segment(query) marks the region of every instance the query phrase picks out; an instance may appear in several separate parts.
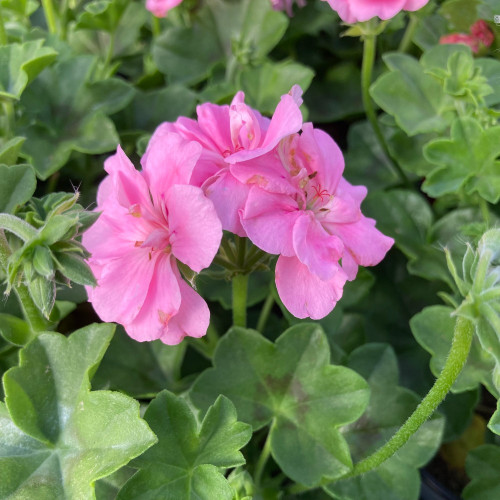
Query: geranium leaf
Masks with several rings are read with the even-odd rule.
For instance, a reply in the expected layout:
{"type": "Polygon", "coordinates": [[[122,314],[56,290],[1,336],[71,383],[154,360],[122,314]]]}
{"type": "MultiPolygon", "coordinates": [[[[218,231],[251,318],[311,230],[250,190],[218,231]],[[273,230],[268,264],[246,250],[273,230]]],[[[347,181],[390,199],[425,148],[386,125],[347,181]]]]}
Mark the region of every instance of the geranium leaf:
{"type": "Polygon", "coordinates": [[[202,373],[193,386],[191,396],[196,406],[205,410],[212,399],[222,393],[233,401],[241,418],[251,424],[255,430],[271,423],[271,449],[273,457],[287,475],[296,481],[306,485],[317,485],[324,477],[333,478],[348,471],[352,465],[348,448],[339,431],[340,427],[359,418],[366,405],[368,393],[365,381],[351,370],[344,367],[331,365],[327,338],[321,328],[312,324],[300,324],[292,327],[282,334],[274,344],[255,331],[238,328],[234,328],[219,341],[214,358],[215,367],[202,373]]]}
{"type": "Polygon", "coordinates": [[[36,177],[33,168],[28,165],[14,165],[8,166],[4,165],[0,165],[0,213],[14,213],[18,207],[22,205],[28,201],[34,193],[36,188],[36,177]]]}
{"type": "MultiPolygon", "coordinates": [[[[356,370],[368,381],[371,391],[370,401],[366,412],[359,421],[344,428],[343,433],[355,458],[360,460],[376,450],[394,434],[416,407],[420,399],[418,395],[407,389],[398,386],[398,370],[396,354],[388,344],[371,343],[356,349],[349,358],[348,366],[356,370]]],[[[371,500],[387,499],[418,500],[420,480],[418,469],[432,457],[439,447],[444,427],[444,419],[440,416],[435,416],[421,427],[395,455],[376,469],[360,476],[335,482],[325,488],[334,498],[342,499],[371,500]]]]}
{"type": "Polygon", "coordinates": [[[5,498],[15,492],[18,497],[47,499],[62,498],[94,498],[94,481],[112,473],[152,445],[157,439],[139,415],[139,404],[125,395],[105,391],[90,392],[90,380],[112,337],[115,326],[103,324],[80,329],[68,338],[56,333],[42,333],[21,351],[19,367],[12,368],[4,374],[5,404],[0,406],[0,497],[5,498]]]}
{"type": "Polygon", "coordinates": [[[0,99],[18,100],[26,87],[43,69],[54,61],[57,55],[56,51],[49,47],[42,47],[44,40],[36,40],[19,44],[11,44],[0,47],[0,64],[2,68],[0,75],[0,99]]]}
{"type": "Polygon", "coordinates": [[[471,482],[466,486],[463,492],[463,498],[466,500],[496,500],[500,495],[500,447],[490,444],[486,444],[471,451],[468,455],[466,461],[466,467],[467,475],[471,478],[471,482]]]}
{"type": "Polygon", "coordinates": [[[23,152],[33,165],[39,177],[45,179],[64,165],[73,150],[90,154],[103,153],[115,149],[119,139],[112,121],[106,115],[117,111],[125,106],[133,97],[134,89],[124,81],[116,79],[92,83],[92,75],[96,58],[89,56],[78,56],[60,62],[41,75],[24,94],[21,102],[25,109],[23,118],[20,122],[19,133],[27,137],[23,152]]]}
{"type": "Polygon", "coordinates": [[[142,498],[155,499],[175,498],[188,500],[203,499],[211,499],[232,500],[234,492],[228,482],[217,468],[225,469],[245,464],[245,459],[239,450],[249,441],[252,433],[250,425],[238,422],[235,407],[226,397],[220,396],[208,410],[200,426],[186,401],[165,390],[151,402],[144,417],[158,437],[158,443],[132,463],[140,470],[127,482],[118,495],[119,500],[142,498]]]}
{"type": "MultiPolygon", "coordinates": [[[[426,308],[411,319],[410,324],[413,333],[420,345],[432,355],[430,367],[434,375],[438,376],[444,365],[451,346],[456,318],[451,316],[453,309],[445,306],[432,306],[426,308]]],[[[495,363],[491,355],[482,348],[478,339],[474,338],[472,347],[466,364],[452,388],[452,392],[463,392],[477,388],[480,383],[486,386],[490,392],[495,393],[492,377],[492,373],[495,363]]]]}

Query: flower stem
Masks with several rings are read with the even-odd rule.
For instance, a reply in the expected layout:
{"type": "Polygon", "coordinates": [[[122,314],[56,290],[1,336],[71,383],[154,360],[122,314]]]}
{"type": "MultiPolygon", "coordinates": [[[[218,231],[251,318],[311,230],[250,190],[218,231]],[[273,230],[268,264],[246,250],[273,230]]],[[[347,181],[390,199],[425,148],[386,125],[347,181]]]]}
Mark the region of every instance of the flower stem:
{"type": "Polygon", "coordinates": [[[246,327],[246,316],[247,294],[249,274],[236,274],[232,279],[232,290],[233,312],[233,325],[235,326],[246,327]]]}
{"type": "Polygon", "coordinates": [[[479,197],[479,204],[480,208],[484,221],[488,228],[490,225],[490,216],[489,212],[488,203],[481,197],[479,197]]]}
{"type": "Polygon", "coordinates": [[[155,17],[157,16],[152,15],[152,28],[153,38],[157,38],[161,33],[161,27],[159,18],[155,17]]]}
{"type": "Polygon", "coordinates": [[[400,179],[402,183],[408,186],[411,185],[406,175],[397,163],[392,157],[390,153],[384,137],[378,124],[377,118],[369,91],[371,83],[376,49],[376,35],[372,34],[367,34],[364,39],[363,56],[361,77],[362,91],[362,97],[366,115],[373,129],[379,143],[383,151],[389,160],[392,166],[394,171],[400,179]]]}
{"type": "MultiPolygon", "coordinates": [[[[271,433],[271,429],[270,429],[267,435],[265,443],[257,462],[255,467],[254,476],[254,481],[256,486],[260,486],[264,469],[267,462],[270,456],[271,452],[271,442],[270,437],[271,433]]],[[[271,428],[273,427],[274,421],[272,425],[271,423],[271,428]]]]}
{"type": "Polygon", "coordinates": [[[57,28],[56,17],[54,7],[52,0],[41,0],[42,5],[47,24],[49,32],[53,34],[57,33],[57,28]]]}
{"type": "Polygon", "coordinates": [[[411,13],[409,15],[409,21],[406,29],[400,44],[398,48],[398,51],[403,53],[407,52],[411,45],[414,34],[419,23],[419,17],[411,13]]]}
{"type": "Polygon", "coordinates": [[[9,231],[17,236],[24,241],[27,241],[34,238],[38,235],[38,231],[32,226],[23,220],[13,215],[9,214],[1,213],[0,216],[0,229],[9,231]]]}
{"type": "Polygon", "coordinates": [[[274,296],[270,292],[265,301],[260,314],[257,325],[256,330],[262,333],[264,329],[268,319],[270,313],[274,304],[274,296]]]}
{"type": "MultiPolygon", "coordinates": [[[[26,320],[30,325],[33,332],[40,332],[50,329],[51,323],[46,320],[33,301],[27,287],[24,283],[19,283],[14,286],[14,289],[22,308],[23,314],[26,320]]],[[[0,228],[0,266],[7,272],[8,259],[11,253],[11,250],[3,230],[0,228]]]]}
{"type": "Polygon", "coordinates": [[[0,46],[5,45],[8,43],[7,33],[6,33],[3,16],[2,9],[1,5],[0,8],[0,46]]]}
{"type": "Polygon", "coordinates": [[[396,433],[384,446],[368,457],[355,465],[352,471],[341,479],[356,477],[377,467],[396,453],[434,412],[450,390],[465,364],[470,350],[474,332],[474,324],[469,320],[458,316],[456,322],[452,344],[445,364],[441,373],[428,393],[418,406],[413,413],[396,433]]]}

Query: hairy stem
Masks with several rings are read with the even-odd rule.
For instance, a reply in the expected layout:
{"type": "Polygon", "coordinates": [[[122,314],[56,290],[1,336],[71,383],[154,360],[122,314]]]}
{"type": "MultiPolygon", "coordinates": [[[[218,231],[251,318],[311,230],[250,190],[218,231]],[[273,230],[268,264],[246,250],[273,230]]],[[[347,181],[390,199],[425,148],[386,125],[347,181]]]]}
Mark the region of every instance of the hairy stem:
{"type": "Polygon", "coordinates": [[[362,68],[361,78],[363,103],[366,115],[373,129],[379,143],[383,151],[389,160],[394,171],[400,179],[403,184],[410,186],[410,183],[404,172],[390,154],[387,144],[378,124],[377,118],[369,91],[371,83],[376,49],[376,35],[365,35],[364,42],[362,68]]]}
{"type": "Polygon", "coordinates": [[[355,477],[374,469],[380,465],[395,454],[434,412],[450,390],[465,364],[470,350],[474,332],[474,324],[469,320],[458,316],[456,321],[453,340],[445,365],[441,373],[428,393],[417,407],[413,413],[391,439],[381,448],[368,457],[356,464],[350,473],[338,479],[355,477]]]}

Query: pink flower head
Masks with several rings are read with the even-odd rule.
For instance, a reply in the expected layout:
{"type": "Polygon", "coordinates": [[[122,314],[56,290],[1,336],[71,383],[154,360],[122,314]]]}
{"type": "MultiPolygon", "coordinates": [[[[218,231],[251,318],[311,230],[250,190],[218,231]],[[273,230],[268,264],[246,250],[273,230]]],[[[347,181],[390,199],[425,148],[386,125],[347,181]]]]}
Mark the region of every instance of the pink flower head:
{"type": "Polygon", "coordinates": [[[480,19],[473,24],[470,29],[470,34],[477,40],[487,47],[491,46],[495,38],[494,34],[491,30],[488,25],[484,20],[480,19]]]}
{"type": "MultiPolygon", "coordinates": [[[[271,0],[271,3],[274,10],[279,10],[281,11],[286,10],[287,14],[291,17],[293,16],[293,6],[294,0],[271,0]]],[[[305,6],[306,4],[306,0],[297,0],[297,5],[301,8],[305,6]]]]}
{"type": "Polygon", "coordinates": [[[92,254],[89,263],[98,281],[96,289],[88,288],[89,299],[102,321],[115,321],[121,323],[131,337],[139,341],[160,340],[167,344],[178,344],[185,336],[200,337],[205,334],[209,323],[209,311],[205,301],[181,278],[176,258],[197,272],[209,266],[218,249],[222,234],[221,225],[212,203],[204,195],[200,188],[188,185],[192,172],[202,148],[196,143],[186,141],[173,133],[163,137],[162,149],[152,148],[142,173],[136,170],[121,148],[105,162],[106,177],[99,187],[97,210],[102,212],[97,222],[84,234],[83,243],[92,254]]]}
{"type": "Polygon", "coordinates": [[[415,11],[427,4],[429,0],[322,0],[328,2],[332,9],[336,11],[344,22],[351,24],[361,21],[366,21],[374,17],[378,17],[385,20],[395,17],[401,10],[411,11],[415,11]]]}
{"type": "Polygon", "coordinates": [[[157,142],[161,144],[163,136],[173,131],[188,140],[198,142],[203,149],[199,160],[194,168],[191,180],[191,184],[201,187],[214,204],[222,223],[222,228],[242,236],[246,236],[239,219],[239,211],[244,205],[250,187],[238,181],[231,173],[232,166],[244,162],[249,166],[271,152],[284,137],[300,130],[302,123],[302,117],[299,107],[302,101],[300,87],[294,86],[289,94],[283,95],[271,119],[266,118],[244,103],[244,92],[238,92],[230,105],[221,106],[209,103],[197,106],[197,121],[183,117],[172,123],[163,123],[156,129],[143,160],[147,161],[150,147],[157,142]]]}
{"type": "Polygon", "coordinates": [[[466,34],[460,33],[455,33],[447,35],[441,37],[439,41],[440,44],[463,44],[469,46],[474,53],[477,53],[479,49],[479,42],[474,36],[466,34]]]}
{"type": "Polygon", "coordinates": [[[345,281],[355,279],[359,265],[371,266],[379,263],[393,244],[393,240],[379,232],[375,227],[375,221],[362,215],[360,205],[366,194],[366,188],[362,186],[352,186],[342,176],[344,161],[341,151],[332,139],[323,131],[313,129],[312,124],[304,124],[302,135],[294,134],[283,141],[280,148],[282,170],[286,170],[292,190],[288,192],[271,190],[258,186],[252,186],[242,214],[242,224],[251,241],[266,252],[280,255],[276,267],[276,284],[281,299],[290,312],[300,318],[308,317],[319,319],[327,315],[341,297],[345,281]]]}
{"type": "Polygon", "coordinates": [[[179,5],[184,0],[146,0],[146,9],[150,11],[154,16],[161,18],[167,15],[168,11],[179,5]]]}

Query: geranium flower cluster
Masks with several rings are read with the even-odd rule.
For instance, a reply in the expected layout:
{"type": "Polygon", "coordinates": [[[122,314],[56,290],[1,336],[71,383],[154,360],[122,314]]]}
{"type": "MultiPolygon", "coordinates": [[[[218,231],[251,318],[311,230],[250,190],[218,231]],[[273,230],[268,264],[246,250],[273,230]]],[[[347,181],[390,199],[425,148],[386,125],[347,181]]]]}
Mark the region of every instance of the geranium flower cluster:
{"type": "Polygon", "coordinates": [[[359,206],[366,195],[366,187],[352,185],[343,178],[344,162],[341,151],[332,138],[309,123],[303,124],[300,109],[302,90],[296,86],[283,96],[270,120],[244,103],[244,93],[238,92],[230,105],[203,104],[197,107],[197,120],[182,117],[173,123],[163,123],[156,130],[141,161],[143,170],[138,172],[120,149],[104,164],[108,175],[99,188],[97,209],[103,214],[84,237],[84,244],[92,254],[89,263],[97,278],[98,287],[89,290],[89,298],[102,320],[122,323],[129,334],[138,341],[159,339],[168,344],[179,343],[185,335],[201,337],[208,327],[209,315],[206,303],[182,278],[177,266],[177,260],[198,272],[209,266],[218,249],[223,229],[249,239],[259,248],[278,257],[275,276],[279,295],[290,312],[300,318],[320,319],[330,313],[342,295],[345,282],[355,278],[359,266],[371,266],[380,262],[394,242],[375,228],[375,221],[363,215],[359,206]]]}
{"type": "Polygon", "coordinates": [[[482,46],[489,47],[494,43],[495,36],[485,21],[480,19],[470,26],[469,34],[461,33],[454,33],[447,35],[441,37],[439,43],[442,44],[461,44],[468,45],[474,53],[478,53],[481,47],[482,46]]]}

